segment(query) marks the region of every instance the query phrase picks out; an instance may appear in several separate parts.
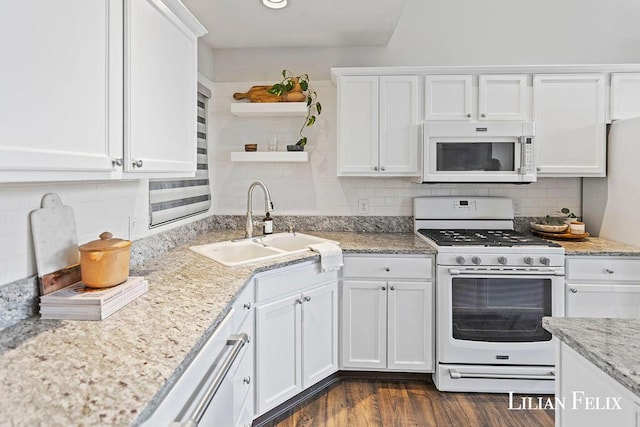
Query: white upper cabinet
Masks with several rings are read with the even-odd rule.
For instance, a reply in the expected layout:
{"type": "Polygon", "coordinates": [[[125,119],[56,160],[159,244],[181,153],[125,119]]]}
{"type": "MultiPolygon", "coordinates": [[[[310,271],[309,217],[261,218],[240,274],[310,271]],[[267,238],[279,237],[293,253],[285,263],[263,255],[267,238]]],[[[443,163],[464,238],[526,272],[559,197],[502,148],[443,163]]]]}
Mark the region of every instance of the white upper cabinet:
{"type": "Polygon", "coordinates": [[[527,74],[511,75],[482,75],[478,76],[477,92],[474,85],[474,75],[426,75],[425,80],[425,120],[456,120],[460,121],[507,120],[523,121],[528,119],[530,115],[529,92],[527,88],[527,74]]]}
{"type": "Polygon", "coordinates": [[[474,117],[475,113],[473,106],[472,91],[472,75],[430,75],[425,77],[425,120],[470,120],[474,117]]]}
{"type": "Polygon", "coordinates": [[[539,177],[605,177],[606,164],[605,79],[603,74],[549,74],[547,75],[535,75],[533,81],[533,118],[536,125],[535,145],[536,149],[536,162],[539,177]]]}
{"type": "Polygon", "coordinates": [[[625,119],[627,118],[640,117],[640,73],[612,73],[611,78],[611,107],[610,116],[611,120],[625,119]]]}
{"type": "Polygon", "coordinates": [[[197,61],[197,36],[160,0],[125,0],[125,86],[124,121],[125,172],[168,172],[195,173],[196,159],[197,61]]]}
{"type": "Polygon", "coordinates": [[[146,171],[155,173],[147,176],[192,176],[196,166],[196,149],[197,37],[206,31],[178,0],[65,0],[51,3],[28,0],[7,3],[0,18],[0,44],[4,61],[12,66],[0,68],[0,112],[3,118],[0,127],[0,182],[26,182],[30,181],[105,179],[139,176],[128,172],[146,171]],[[133,162],[142,160],[142,168],[133,168],[133,162]],[[25,33],[24,28],[35,29],[25,33]]]}
{"type": "Polygon", "coordinates": [[[418,109],[419,103],[418,76],[344,76],[338,80],[338,176],[419,176],[419,143],[418,109]]]}
{"type": "Polygon", "coordinates": [[[483,75],[479,76],[478,87],[478,120],[506,120],[523,121],[527,120],[530,115],[530,104],[527,87],[527,80],[528,76],[526,75],[483,75]]]}
{"type": "Polygon", "coordinates": [[[112,114],[122,109],[122,2],[103,0],[68,0],[53,2],[25,0],[5,3],[0,18],[0,47],[4,64],[0,69],[0,168],[0,181],[19,181],[25,177],[24,171],[38,171],[40,175],[31,177],[45,179],[54,171],[67,171],[70,178],[84,171],[98,172],[101,177],[110,178],[114,147],[121,150],[122,138],[121,120],[113,120],[112,114]]]}

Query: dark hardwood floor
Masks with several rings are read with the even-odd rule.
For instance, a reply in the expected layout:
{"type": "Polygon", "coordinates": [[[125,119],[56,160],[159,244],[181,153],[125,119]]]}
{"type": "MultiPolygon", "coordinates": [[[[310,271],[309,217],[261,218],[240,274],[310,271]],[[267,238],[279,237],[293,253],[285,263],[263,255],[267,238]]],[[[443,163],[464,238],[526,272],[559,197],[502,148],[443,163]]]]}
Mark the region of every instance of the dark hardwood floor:
{"type": "MultiPolygon", "coordinates": [[[[419,381],[399,381],[356,379],[347,379],[338,382],[311,399],[297,406],[287,414],[287,418],[266,425],[270,427],[363,427],[367,426],[402,427],[408,426],[471,427],[554,427],[554,412],[550,410],[509,410],[508,394],[452,393],[440,393],[431,382],[419,381]]],[[[518,400],[514,399],[514,407],[518,407],[518,400]]]]}

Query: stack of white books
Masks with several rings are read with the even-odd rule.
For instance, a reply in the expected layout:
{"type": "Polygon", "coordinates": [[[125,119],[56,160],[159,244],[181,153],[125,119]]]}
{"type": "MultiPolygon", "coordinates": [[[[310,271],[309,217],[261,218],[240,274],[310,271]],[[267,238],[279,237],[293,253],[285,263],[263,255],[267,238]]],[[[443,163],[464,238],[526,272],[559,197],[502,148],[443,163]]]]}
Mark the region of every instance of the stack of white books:
{"type": "Polygon", "coordinates": [[[148,282],[142,277],[130,277],[123,283],[114,287],[99,289],[86,287],[82,282],[78,282],[44,296],[40,297],[40,313],[42,319],[96,320],[101,320],[106,318],[148,291],[148,282]]]}

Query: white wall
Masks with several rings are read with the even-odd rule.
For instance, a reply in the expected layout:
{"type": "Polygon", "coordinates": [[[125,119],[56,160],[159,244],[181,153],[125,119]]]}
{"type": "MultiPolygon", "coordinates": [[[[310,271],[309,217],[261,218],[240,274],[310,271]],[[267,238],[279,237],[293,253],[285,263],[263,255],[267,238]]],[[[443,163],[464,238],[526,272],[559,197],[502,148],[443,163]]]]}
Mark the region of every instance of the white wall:
{"type": "Polygon", "coordinates": [[[442,1],[408,0],[395,31],[387,47],[316,48],[232,49],[214,50],[215,81],[242,81],[275,80],[283,67],[298,73],[307,72],[316,80],[329,79],[329,68],[347,66],[442,65],[509,65],[622,63],[640,63],[640,32],[638,26],[640,11],[637,0],[541,0],[533,2],[506,0],[456,0],[442,1]]]}
{"type": "MultiPolygon", "coordinates": [[[[274,216],[303,214],[322,215],[358,215],[358,199],[369,200],[370,215],[395,215],[410,216],[412,212],[412,198],[417,196],[440,195],[475,195],[506,196],[516,199],[520,205],[518,216],[542,216],[566,207],[580,215],[581,179],[543,179],[530,185],[500,184],[414,184],[404,178],[365,178],[337,177],[336,89],[330,81],[311,82],[324,109],[316,124],[304,131],[310,140],[306,148],[310,153],[310,163],[229,163],[230,152],[243,150],[244,143],[257,142],[261,151],[266,151],[266,138],[274,134],[282,141],[280,149],[285,150],[284,144],[294,144],[299,138],[297,132],[304,118],[239,118],[230,114],[233,92],[244,92],[257,82],[231,83],[215,83],[212,95],[213,113],[213,199],[214,211],[219,214],[245,214],[247,190],[253,180],[263,180],[269,189],[275,206],[274,216]]],[[[264,203],[261,191],[255,190],[253,204],[255,214],[261,212],[264,203]]]]}

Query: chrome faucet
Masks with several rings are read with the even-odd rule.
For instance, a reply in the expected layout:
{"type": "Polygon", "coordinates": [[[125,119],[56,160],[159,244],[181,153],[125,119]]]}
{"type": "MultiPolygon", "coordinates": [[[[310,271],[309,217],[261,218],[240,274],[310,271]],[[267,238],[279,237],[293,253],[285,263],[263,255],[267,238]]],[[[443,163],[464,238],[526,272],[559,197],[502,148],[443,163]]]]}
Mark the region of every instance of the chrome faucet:
{"type": "Polygon", "coordinates": [[[258,222],[254,222],[252,214],[252,196],[253,190],[256,186],[260,186],[263,189],[265,197],[265,213],[271,212],[273,209],[273,204],[271,200],[269,192],[266,186],[263,182],[259,181],[254,181],[250,186],[248,191],[247,204],[247,214],[245,232],[245,238],[252,238],[254,231],[254,227],[258,222]]]}

